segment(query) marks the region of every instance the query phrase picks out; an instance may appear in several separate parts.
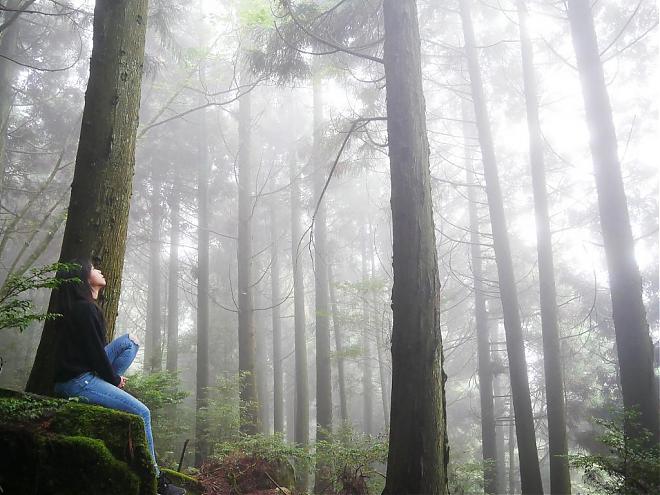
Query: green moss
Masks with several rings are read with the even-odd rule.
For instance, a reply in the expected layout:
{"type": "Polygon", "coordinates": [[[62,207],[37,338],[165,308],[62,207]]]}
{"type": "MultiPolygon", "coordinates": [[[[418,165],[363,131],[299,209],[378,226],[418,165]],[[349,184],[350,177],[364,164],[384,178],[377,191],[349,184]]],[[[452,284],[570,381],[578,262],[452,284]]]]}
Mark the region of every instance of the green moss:
{"type": "Polygon", "coordinates": [[[202,485],[198,481],[191,477],[186,475],[169,469],[161,468],[161,471],[170,479],[172,483],[183,488],[187,489],[187,495],[200,495],[203,489],[202,485]]]}
{"type": "Polygon", "coordinates": [[[4,446],[0,450],[0,486],[5,493],[22,493],[64,495],[115,495],[154,495],[156,490],[155,474],[146,442],[143,423],[140,417],[102,407],[8,391],[0,389],[0,440],[4,446]]]}

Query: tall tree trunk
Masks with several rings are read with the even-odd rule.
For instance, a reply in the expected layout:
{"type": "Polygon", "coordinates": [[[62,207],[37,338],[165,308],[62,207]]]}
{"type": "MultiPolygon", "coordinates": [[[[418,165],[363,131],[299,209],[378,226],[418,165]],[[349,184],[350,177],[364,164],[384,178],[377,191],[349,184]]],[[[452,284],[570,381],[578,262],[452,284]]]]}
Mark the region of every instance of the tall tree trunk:
{"type": "Polygon", "coordinates": [[[470,260],[474,282],[474,298],[477,341],[478,369],[480,400],[482,449],[484,488],[486,494],[497,494],[497,474],[496,465],[497,453],[495,420],[493,398],[493,376],[490,349],[490,340],[484,288],[478,214],[477,210],[475,189],[477,185],[472,168],[472,155],[469,148],[473,137],[471,126],[467,123],[470,113],[463,102],[463,130],[465,142],[466,161],[465,165],[469,207],[470,233],[470,260]]]}
{"type": "Polygon", "coordinates": [[[369,332],[371,323],[369,305],[369,274],[367,266],[367,255],[366,242],[368,238],[367,224],[365,222],[363,231],[360,238],[361,250],[362,285],[364,293],[364,297],[362,302],[361,343],[362,399],[363,397],[363,432],[369,435],[374,435],[373,414],[373,384],[371,362],[371,345],[369,332]]]}
{"type": "MultiPolygon", "coordinates": [[[[317,441],[327,439],[332,430],[332,395],[330,353],[330,336],[329,319],[330,313],[329,292],[327,273],[327,234],[325,201],[321,200],[314,223],[315,298],[316,344],[316,388],[317,430],[316,435],[317,441]]],[[[326,174],[325,160],[320,152],[323,120],[320,76],[313,74],[313,159],[315,163],[314,188],[315,198],[319,199],[325,184],[326,174]]]]}
{"type": "Polygon", "coordinates": [[[638,426],[627,422],[625,431],[632,436],[641,436],[640,427],[650,432],[649,445],[656,445],[660,440],[659,418],[658,381],[654,374],[652,345],[642,295],[640,271],[634,256],[634,244],[618,154],[617,140],[609,97],[605,82],[591,10],[591,3],[584,0],[568,0],[568,11],[590,136],[590,145],[595,173],[601,226],[608,268],[622,392],[625,410],[639,412],[638,426]]]}
{"type": "Polygon", "coordinates": [[[161,314],[162,310],[161,299],[161,261],[160,257],[161,243],[162,206],[161,199],[161,181],[156,171],[152,171],[152,189],[150,214],[151,220],[150,253],[149,266],[147,311],[144,370],[148,372],[157,372],[162,370],[162,341],[161,314]]]}
{"type": "MultiPolygon", "coordinates": [[[[257,388],[257,395],[259,399],[258,416],[258,420],[257,424],[258,432],[266,435],[270,434],[270,423],[271,415],[269,401],[269,390],[268,381],[270,377],[268,362],[268,349],[266,331],[268,326],[265,320],[267,315],[263,311],[255,312],[255,372],[257,388]]],[[[255,290],[255,308],[260,308],[268,306],[263,295],[255,290]]]]}
{"type": "Polygon", "coordinates": [[[465,40],[465,46],[478,132],[482,155],[497,267],[501,301],[503,309],[507,348],[520,463],[521,485],[523,494],[541,494],[543,490],[539,465],[524,346],[515,279],[497,167],[476,48],[470,9],[470,0],[460,0],[460,9],[465,40]]]}
{"type": "MultiPolygon", "coordinates": [[[[13,83],[15,75],[16,64],[5,57],[12,58],[15,51],[19,28],[18,22],[15,21],[3,30],[0,36],[0,55],[5,56],[0,58],[0,206],[2,202],[7,161],[6,152],[6,140],[10,115],[14,96],[13,87],[13,83]]],[[[6,5],[7,9],[5,18],[18,8],[20,4],[19,0],[8,0],[6,5]]]]}
{"type": "Polygon", "coordinates": [[[291,227],[292,259],[294,275],[295,362],[295,393],[294,440],[297,445],[306,446],[309,442],[309,402],[305,311],[303,265],[304,254],[301,241],[302,236],[300,222],[300,188],[293,156],[290,165],[291,194],[290,198],[291,208],[291,227]]]}
{"type": "MultiPolygon", "coordinates": [[[[294,287],[294,339],[295,373],[294,436],[294,442],[297,446],[306,447],[309,443],[309,401],[305,310],[305,295],[304,290],[303,263],[304,255],[300,222],[300,190],[298,174],[294,155],[290,159],[290,181],[291,233],[291,258],[293,267],[294,287]]],[[[308,479],[307,470],[302,466],[296,488],[301,492],[307,490],[308,479]]]]}
{"type": "Polygon", "coordinates": [[[533,49],[527,29],[527,12],[525,0],[518,0],[517,5],[520,30],[523,72],[529,136],[530,157],[536,222],[538,262],[543,343],[544,368],[546,389],[549,438],[550,480],[550,493],[560,495],[571,493],[571,484],[568,457],[562,369],[556,298],[552,244],[546,187],[542,134],[540,127],[536,79],[534,74],[533,49]]]}
{"type": "Polygon", "coordinates": [[[384,50],[387,102],[387,122],[391,177],[391,200],[393,227],[393,262],[394,282],[392,296],[393,322],[392,349],[392,364],[393,370],[391,424],[385,494],[448,494],[447,477],[448,443],[446,432],[446,416],[443,363],[439,308],[439,281],[430,183],[429,150],[426,128],[421,68],[420,41],[415,0],[384,0],[383,8],[385,32],[384,50]]]}
{"type": "Polygon", "coordinates": [[[341,319],[338,308],[333,273],[332,264],[328,262],[327,267],[328,272],[329,292],[331,304],[333,327],[335,338],[335,353],[337,357],[337,370],[340,408],[340,414],[342,422],[346,423],[349,419],[348,415],[348,411],[345,374],[344,367],[345,362],[343,354],[343,336],[341,323],[341,319]]]}
{"type": "Polygon", "coordinates": [[[273,337],[273,391],[274,403],[273,407],[274,425],[274,432],[284,433],[284,400],[283,391],[282,334],[280,307],[281,300],[279,254],[278,240],[279,230],[277,211],[276,205],[272,205],[270,209],[271,258],[271,306],[273,337]]]}
{"type": "Polygon", "coordinates": [[[239,168],[239,187],[238,264],[238,332],[241,415],[240,427],[242,432],[253,435],[258,432],[259,409],[256,374],[256,345],[254,303],[252,280],[252,207],[253,209],[250,145],[251,147],[251,96],[248,92],[239,99],[239,154],[238,158],[239,168]]]}
{"type": "Polygon", "coordinates": [[[179,184],[176,178],[172,177],[174,182],[170,200],[170,240],[169,263],[168,292],[167,331],[167,343],[166,370],[172,373],[176,372],[178,368],[178,330],[179,308],[178,286],[179,272],[179,265],[178,252],[180,233],[180,197],[179,184]]]}
{"type": "MultiPolygon", "coordinates": [[[[113,337],[119,299],[135,158],[135,140],[138,118],[147,14],[147,0],[97,0],[94,13],[93,46],[80,138],[60,259],[64,261],[83,256],[98,256],[107,282],[102,304],[107,322],[108,340],[113,337]]],[[[54,366],[54,349],[59,341],[53,320],[45,324],[36,358],[26,387],[28,391],[45,394],[52,393],[54,366]]],[[[51,296],[50,309],[55,301],[51,296]]]]}
{"type": "MultiPolygon", "coordinates": [[[[505,435],[502,419],[505,415],[504,401],[502,399],[504,392],[503,375],[498,373],[494,375],[494,393],[500,400],[495,402],[495,415],[496,421],[495,425],[496,435],[496,471],[497,489],[496,493],[501,494],[507,493],[506,485],[507,481],[507,476],[505,458],[506,454],[505,445],[505,435]],[[496,423],[499,417],[500,424],[496,423]]],[[[496,334],[495,339],[499,340],[496,334]]]]}
{"type": "Polygon", "coordinates": [[[209,271],[210,267],[209,258],[209,187],[210,163],[208,153],[207,131],[205,115],[202,114],[200,123],[198,177],[197,189],[198,213],[198,250],[197,273],[197,341],[196,364],[196,411],[195,434],[196,443],[195,456],[195,465],[199,467],[209,454],[208,435],[208,421],[206,411],[208,404],[209,370],[209,271]]]}

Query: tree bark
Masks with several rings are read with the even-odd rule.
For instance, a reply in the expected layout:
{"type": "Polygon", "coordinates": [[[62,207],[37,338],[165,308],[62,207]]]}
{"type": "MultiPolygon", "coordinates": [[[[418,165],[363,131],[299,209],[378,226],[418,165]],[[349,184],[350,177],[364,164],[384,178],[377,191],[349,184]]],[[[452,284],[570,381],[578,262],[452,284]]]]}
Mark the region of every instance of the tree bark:
{"type": "Polygon", "coordinates": [[[470,260],[474,284],[474,299],[477,342],[478,369],[480,400],[482,449],[484,490],[488,494],[497,494],[497,472],[496,467],[497,451],[495,421],[493,397],[493,376],[490,349],[490,340],[483,279],[482,258],[480,243],[479,223],[476,202],[476,189],[477,185],[472,168],[472,155],[470,151],[471,139],[473,135],[468,120],[470,113],[463,102],[463,130],[465,142],[466,161],[465,165],[470,227],[470,260]]]}
{"type": "Polygon", "coordinates": [[[276,205],[272,205],[270,209],[271,258],[271,295],[273,339],[273,388],[274,404],[273,408],[274,424],[274,432],[279,433],[284,433],[284,408],[283,379],[282,332],[280,308],[281,300],[280,275],[278,244],[279,227],[278,222],[277,209],[276,205]]]}
{"type": "MultiPolygon", "coordinates": [[[[120,292],[135,159],[135,141],[138,118],[147,16],[147,0],[97,0],[94,13],[93,46],[80,138],[60,259],[64,261],[86,256],[98,256],[107,282],[102,304],[107,322],[108,340],[113,338],[120,292]]],[[[49,320],[45,326],[27,387],[28,391],[45,394],[52,393],[54,366],[54,352],[58,339],[54,322],[49,320]]],[[[49,309],[53,309],[54,300],[51,296],[49,309]]]]}
{"type": "Polygon", "coordinates": [[[658,384],[653,365],[653,349],[642,296],[641,277],[634,253],[634,243],[618,154],[617,139],[594,26],[590,3],[585,0],[568,0],[568,13],[585,107],[597,189],[600,219],[609,276],[622,393],[624,406],[627,411],[637,410],[639,417],[634,421],[626,421],[626,433],[639,438],[642,434],[641,429],[646,429],[651,435],[648,441],[650,447],[660,442],[658,384]]]}
{"type": "Polygon", "coordinates": [[[200,466],[209,454],[208,435],[208,424],[206,410],[208,403],[209,371],[209,271],[210,267],[209,258],[209,185],[210,165],[208,153],[208,143],[205,117],[203,113],[200,120],[199,157],[197,182],[198,218],[197,304],[196,383],[195,462],[195,466],[200,466]]]}
{"type": "Polygon", "coordinates": [[[151,218],[151,226],[148,293],[144,369],[148,372],[157,372],[162,370],[162,341],[161,314],[162,310],[161,299],[161,262],[160,258],[161,242],[162,207],[161,198],[161,180],[157,176],[157,171],[152,171],[152,189],[150,214],[151,218]]]}
{"type": "Polygon", "coordinates": [[[174,182],[170,200],[170,240],[169,263],[168,294],[167,329],[167,343],[166,370],[171,373],[177,372],[178,367],[178,334],[179,302],[178,291],[179,269],[178,249],[180,240],[180,196],[179,185],[177,179],[173,178],[174,182]]]}
{"type": "Polygon", "coordinates": [[[541,494],[543,490],[537,451],[525,353],[514,272],[510,249],[503,203],[489,121],[476,49],[469,0],[460,0],[460,10],[465,40],[465,46],[479,139],[482,152],[488,202],[493,236],[500,292],[503,310],[510,375],[517,436],[521,479],[521,487],[523,494],[541,494]]]}
{"type": "Polygon", "coordinates": [[[366,220],[365,218],[364,230],[361,233],[360,241],[361,245],[361,259],[363,298],[362,305],[361,338],[361,359],[362,385],[363,411],[363,431],[368,435],[375,435],[373,421],[373,383],[371,363],[371,345],[369,332],[371,323],[369,307],[369,274],[367,266],[367,252],[366,243],[368,236],[366,220]]]}
{"type": "Polygon", "coordinates": [[[349,421],[346,388],[346,384],[344,366],[345,362],[343,354],[343,337],[340,314],[338,309],[332,266],[329,262],[327,265],[328,272],[329,292],[331,304],[333,327],[335,338],[335,353],[337,356],[337,370],[340,410],[341,420],[345,423],[349,421]]]}
{"type": "Polygon", "coordinates": [[[252,181],[250,148],[251,144],[251,96],[248,92],[239,99],[239,153],[238,157],[239,171],[239,187],[238,264],[238,330],[241,418],[240,425],[241,431],[247,434],[254,434],[258,432],[259,411],[256,372],[256,345],[254,303],[252,280],[252,215],[253,201],[251,196],[252,181]]]}
{"type": "Polygon", "coordinates": [[[425,118],[425,105],[422,86],[420,43],[416,4],[415,0],[384,0],[383,9],[385,31],[384,60],[387,100],[387,122],[391,177],[391,199],[393,230],[393,262],[394,282],[392,294],[393,324],[392,347],[392,408],[386,484],[383,494],[448,494],[447,477],[448,443],[446,433],[446,414],[442,349],[439,308],[439,281],[430,183],[429,150],[425,118]]]}
{"type": "MultiPolygon", "coordinates": [[[[376,272],[374,250],[373,244],[370,239],[369,246],[370,276],[370,283],[372,290],[373,319],[374,323],[373,327],[375,335],[381,393],[381,397],[383,409],[383,423],[386,431],[389,431],[390,404],[389,383],[384,354],[383,345],[383,341],[381,333],[385,328],[384,322],[380,315],[378,297],[376,289],[377,285],[376,280],[376,272]]],[[[371,224],[369,229],[371,232],[371,224]]]]}
{"type": "Polygon", "coordinates": [[[536,222],[541,314],[542,320],[543,349],[549,438],[550,482],[550,493],[560,495],[571,494],[571,484],[568,457],[562,369],[559,334],[551,234],[548,209],[542,136],[540,126],[536,78],[534,72],[533,49],[527,26],[527,12],[525,0],[518,0],[517,5],[520,30],[522,62],[529,137],[530,158],[536,222]]]}

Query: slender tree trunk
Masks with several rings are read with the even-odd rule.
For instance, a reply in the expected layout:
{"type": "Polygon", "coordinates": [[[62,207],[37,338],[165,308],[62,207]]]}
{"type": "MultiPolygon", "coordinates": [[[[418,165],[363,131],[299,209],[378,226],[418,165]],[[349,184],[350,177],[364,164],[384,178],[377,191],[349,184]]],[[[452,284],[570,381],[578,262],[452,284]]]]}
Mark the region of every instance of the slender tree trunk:
{"type": "MultiPolygon", "coordinates": [[[[94,13],[93,46],[80,138],[60,259],[64,261],[83,256],[98,256],[107,282],[102,304],[107,322],[108,340],[113,337],[119,299],[135,158],[135,140],[138,118],[147,14],[147,0],[97,0],[94,13]]],[[[32,392],[47,394],[52,393],[54,366],[54,349],[59,342],[54,321],[48,321],[45,326],[27,387],[32,392]]],[[[54,301],[51,297],[50,310],[54,301]]]]}
{"type": "Polygon", "coordinates": [[[522,494],[541,494],[543,490],[539,465],[524,346],[515,279],[497,167],[475,44],[475,40],[470,10],[470,0],[460,0],[460,8],[465,40],[465,47],[469,71],[480,145],[481,145],[488,201],[492,228],[501,300],[503,309],[507,348],[520,463],[522,494]]]}
{"type": "Polygon", "coordinates": [[[155,170],[152,174],[152,185],[151,208],[150,214],[151,220],[150,254],[147,311],[144,370],[148,372],[157,372],[162,370],[162,342],[161,313],[162,309],[161,300],[161,261],[160,257],[161,243],[162,206],[161,199],[161,180],[157,176],[155,170]]]}
{"type": "Polygon", "coordinates": [[[178,181],[175,177],[170,200],[170,222],[171,226],[170,237],[169,266],[168,289],[167,348],[166,365],[166,370],[172,373],[176,372],[178,368],[178,330],[179,308],[178,286],[179,272],[179,265],[178,252],[180,233],[180,194],[178,181]]]}
{"type": "MultiPolygon", "coordinates": [[[[266,330],[268,326],[265,320],[267,315],[261,311],[255,312],[255,372],[257,388],[257,393],[259,400],[257,429],[259,433],[267,435],[270,434],[270,422],[271,414],[269,404],[269,392],[268,381],[270,377],[268,362],[268,348],[266,334],[266,330]]],[[[263,296],[257,291],[255,291],[255,308],[260,308],[268,306],[263,296]]]]}
{"type": "Polygon", "coordinates": [[[306,446],[309,442],[309,404],[306,331],[303,268],[304,252],[300,241],[302,236],[300,221],[300,188],[295,165],[292,158],[290,166],[291,194],[291,226],[292,258],[294,277],[295,362],[295,370],[296,398],[294,424],[295,431],[294,440],[297,445],[306,446]]]}
{"type": "MultiPolygon", "coordinates": [[[[15,51],[18,34],[18,22],[15,21],[3,30],[0,36],[0,55],[5,56],[0,58],[0,206],[2,203],[7,162],[6,151],[6,140],[10,115],[14,96],[13,87],[13,83],[15,75],[16,65],[5,57],[11,58],[15,51]]],[[[19,0],[8,0],[6,5],[8,14],[19,7],[19,0]]]]}
{"type": "Polygon", "coordinates": [[[252,190],[252,180],[250,148],[251,144],[251,96],[248,92],[239,99],[239,206],[238,245],[238,334],[241,413],[241,431],[248,434],[254,434],[258,432],[259,409],[256,373],[256,345],[254,303],[252,280],[252,216],[253,200],[251,196],[252,190]]]}
{"type": "Polygon", "coordinates": [[[634,254],[634,244],[618,154],[617,141],[610,101],[605,82],[591,10],[591,3],[584,0],[568,0],[568,11],[590,136],[590,145],[595,173],[601,226],[608,268],[622,392],[625,410],[636,410],[640,415],[635,421],[626,423],[627,435],[641,436],[640,427],[652,433],[647,443],[652,446],[660,442],[659,416],[658,381],[654,374],[652,345],[642,295],[640,272],[634,254]]]}
{"type": "Polygon", "coordinates": [[[530,158],[536,219],[538,261],[544,361],[549,439],[550,477],[550,493],[560,495],[571,493],[571,484],[568,457],[563,381],[555,287],[553,255],[546,186],[542,136],[540,128],[536,78],[534,73],[533,50],[527,28],[527,10],[524,0],[518,0],[517,5],[520,30],[522,59],[530,148],[530,158]]]}
{"type": "Polygon", "coordinates": [[[509,417],[510,415],[510,421],[508,435],[508,454],[509,460],[508,483],[508,494],[516,494],[516,482],[517,474],[516,470],[515,451],[516,438],[515,429],[515,424],[513,421],[513,412],[510,407],[509,417]]]}
{"type": "Polygon", "coordinates": [[[394,282],[392,296],[393,321],[392,352],[393,377],[389,448],[385,494],[448,494],[447,477],[448,445],[446,430],[446,414],[442,349],[439,308],[439,282],[430,184],[429,151],[422,84],[420,42],[415,0],[384,0],[383,7],[385,33],[384,50],[387,102],[387,122],[392,191],[391,198],[393,229],[393,262],[394,282]]]}
{"type": "Polygon", "coordinates": [[[282,333],[280,309],[281,300],[279,254],[278,240],[279,230],[277,211],[276,205],[272,205],[270,209],[271,258],[271,293],[273,340],[273,376],[274,404],[273,408],[274,422],[274,432],[284,433],[284,405],[283,388],[282,337],[282,333]]]}
{"type": "MultiPolygon", "coordinates": [[[[329,318],[330,314],[329,291],[327,275],[327,234],[325,201],[321,201],[314,223],[314,259],[316,323],[316,366],[317,440],[323,440],[328,438],[328,434],[332,432],[332,396],[330,354],[330,337],[329,318]]],[[[313,75],[313,100],[314,124],[313,135],[313,157],[316,167],[314,175],[314,191],[316,199],[320,198],[325,183],[326,175],[325,161],[320,151],[323,121],[321,91],[321,78],[317,75],[313,75]]]]}
{"type": "Polygon", "coordinates": [[[337,370],[340,408],[340,414],[341,418],[344,423],[349,421],[346,389],[345,373],[344,368],[345,362],[343,354],[343,336],[342,332],[341,319],[338,308],[332,266],[329,262],[327,265],[328,272],[329,292],[331,304],[333,327],[335,338],[335,353],[337,356],[337,370]]]}
{"type": "MultiPolygon", "coordinates": [[[[294,443],[299,446],[306,447],[309,443],[309,401],[305,310],[305,296],[304,291],[303,264],[304,254],[300,221],[300,189],[294,157],[292,157],[290,164],[290,189],[292,259],[294,283],[294,328],[295,382],[294,443]]],[[[301,491],[307,491],[308,477],[306,469],[303,467],[297,480],[297,489],[301,491]]]]}
{"type": "Polygon", "coordinates": [[[362,284],[364,293],[364,297],[362,303],[361,339],[362,355],[361,360],[362,382],[363,414],[363,425],[364,433],[370,435],[374,435],[373,415],[373,383],[371,363],[371,345],[369,332],[371,323],[369,307],[369,275],[367,267],[367,256],[366,241],[368,237],[366,222],[360,239],[361,245],[362,275],[362,284]]]}
{"type": "Polygon", "coordinates": [[[474,282],[474,298],[477,341],[478,369],[480,400],[482,449],[484,488],[486,494],[497,494],[497,474],[496,465],[497,453],[495,420],[493,398],[493,377],[490,350],[490,341],[484,288],[483,283],[482,256],[480,246],[479,224],[475,193],[477,185],[472,168],[472,156],[470,149],[472,134],[470,127],[467,123],[470,113],[463,103],[463,130],[465,142],[466,161],[465,165],[469,207],[470,231],[470,260],[474,282]]]}
{"type": "Polygon", "coordinates": [[[494,388],[495,396],[499,398],[499,401],[495,401],[496,435],[496,451],[497,489],[496,493],[501,494],[507,493],[506,487],[507,477],[505,458],[506,454],[504,429],[501,420],[505,415],[505,410],[503,404],[502,395],[504,394],[503,375],[499,374],[494,374],[494,388]],[[497,423],[497,418],[500,418],[500,424],[497,423]]]}
{"type": "Polygon", "coordinates": [[[207,133],[205,117],[202,113],[200,125],[198,175],[197,191],[198,195],[198,251],[197,274],[197,342],[196,365],[196,412],[195,435],[196,442],[195,459],[195,465],[199,467],[209,454],[208,435],[208,422],[206,414],[208,403],[209,371],[209,271],[210,267],[209,258],[209,185],[210,165],[208,153],[207,133]]]}

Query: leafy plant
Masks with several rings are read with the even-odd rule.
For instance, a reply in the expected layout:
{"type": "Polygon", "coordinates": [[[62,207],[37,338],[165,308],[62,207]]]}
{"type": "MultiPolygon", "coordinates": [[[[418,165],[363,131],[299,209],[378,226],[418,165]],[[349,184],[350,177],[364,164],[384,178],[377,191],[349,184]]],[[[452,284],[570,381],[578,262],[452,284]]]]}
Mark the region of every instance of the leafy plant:
{"type": "Polygon", "coordinates": [[[629,436],[626,432],[623,425],[631,425],[636,423],[637,413],[627,411],[623,414],[617,414],[613,420],[595,419],[596,423],[603,427],[604,433],[597,438],[608,450],[608,454],[580,454],[569,456],[572,465],[583,470],[585,482],[593,488],[593,493],[603,494],[632,495],[643,493],[660,493],[660,446],[652,444],[650,432],[646,431],[641,435],[629,436]]]}

